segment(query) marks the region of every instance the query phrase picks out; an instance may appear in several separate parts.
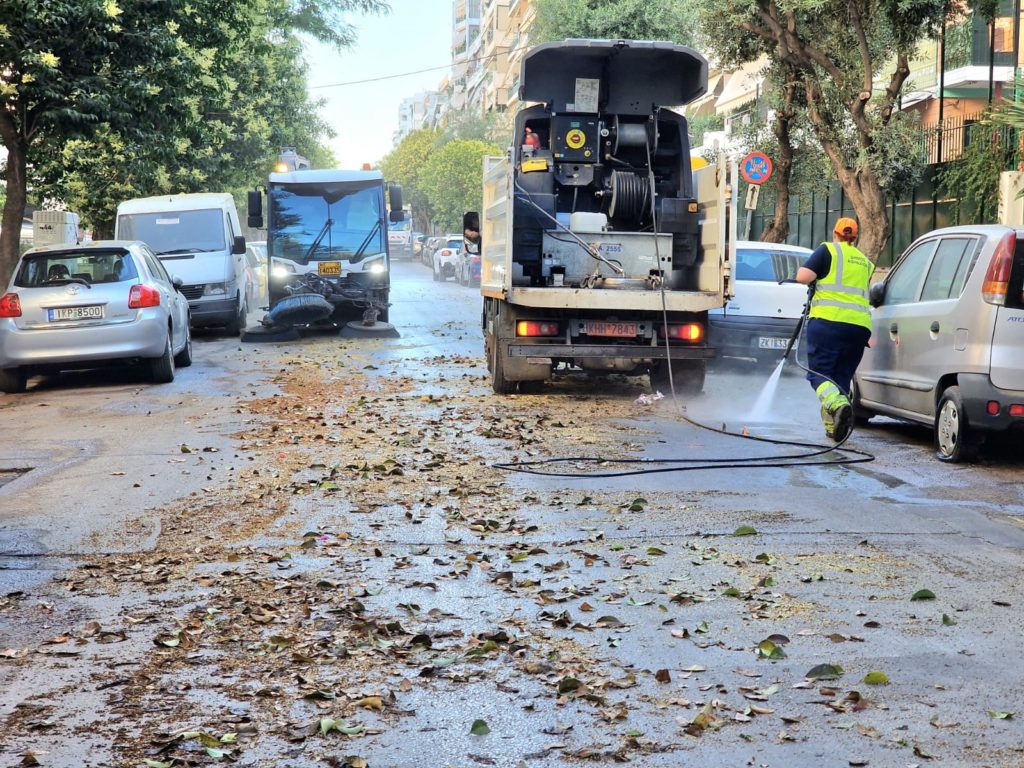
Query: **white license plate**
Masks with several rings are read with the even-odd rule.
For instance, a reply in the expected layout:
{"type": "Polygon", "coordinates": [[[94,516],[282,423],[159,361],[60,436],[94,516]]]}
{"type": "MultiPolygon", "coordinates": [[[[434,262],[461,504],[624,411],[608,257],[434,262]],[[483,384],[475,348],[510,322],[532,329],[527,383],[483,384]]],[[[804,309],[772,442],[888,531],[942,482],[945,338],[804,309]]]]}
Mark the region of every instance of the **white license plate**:
{"type": "Polygon", "coordinates": [[[788,346],[789,339],[785,338],[771,337],[759,337],[758,342],[758,347],[764,349],[784,349],[788,346]]]}
{"type": "Polygon", "coordinates": [[[48,310],[48,318],[50,322],[57,321],[96,319],[102,319],[104,316],[104,309],[102,305],[87,306],[54,308],[48,310]]]}

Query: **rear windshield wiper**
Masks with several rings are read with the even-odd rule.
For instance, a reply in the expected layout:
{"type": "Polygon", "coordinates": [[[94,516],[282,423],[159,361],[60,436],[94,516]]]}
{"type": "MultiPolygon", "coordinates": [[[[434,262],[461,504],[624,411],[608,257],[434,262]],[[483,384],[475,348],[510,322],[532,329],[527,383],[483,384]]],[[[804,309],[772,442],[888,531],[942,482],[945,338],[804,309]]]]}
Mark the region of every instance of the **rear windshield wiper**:
{"type": "Polygon", "coordinates": [[[159,256],[176,254],[195,253],[202,253],[213,252],[219,249],[197,248],[178,248],[156,252],[155,255],[159,256]]]}
{"type": "Polygon", "coordinates": [[[92,285],[88,280],[76,277],[63,277],[61,278],[56,278],[44,280],[42,284],[44,285],[53,284],[57,284],[76,283],[84,285],[91,289],[92,285]]]}

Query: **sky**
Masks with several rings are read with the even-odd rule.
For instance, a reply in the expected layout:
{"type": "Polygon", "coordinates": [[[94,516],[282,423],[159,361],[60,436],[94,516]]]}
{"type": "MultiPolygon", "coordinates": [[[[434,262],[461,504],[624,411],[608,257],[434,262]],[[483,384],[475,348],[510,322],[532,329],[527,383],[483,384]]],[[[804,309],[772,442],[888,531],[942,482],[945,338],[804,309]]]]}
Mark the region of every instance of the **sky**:
{"type": "Polygon", "coordinates": [[[359,34],[355,48],[342,52],[314,42],[307,45],[309,91],[312,97],[327,99],[320,113],[337,134],[330,142],[341,168],[359,169],[363,163],[375,163],[392,148],[392,137],[398,126],[398,110],[401,100],[419,91],[435,89],[447,72],[451,59],[452,0],[390,0],[391,13],[383,16],[369,16],[354,14],[350,17],[359,34]],[[365,84],[340,87],[317,87],[331,84],[409,72],[441,66],[434,71],[365,84]]]}

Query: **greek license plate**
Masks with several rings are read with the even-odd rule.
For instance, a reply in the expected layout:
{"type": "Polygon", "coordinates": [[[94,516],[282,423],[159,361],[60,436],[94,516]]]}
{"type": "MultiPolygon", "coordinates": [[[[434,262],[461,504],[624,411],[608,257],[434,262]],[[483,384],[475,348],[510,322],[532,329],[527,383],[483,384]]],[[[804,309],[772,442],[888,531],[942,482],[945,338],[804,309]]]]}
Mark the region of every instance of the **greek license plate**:
{"type": "Polygon", "coordinates": [[[620,337],[636,336],[638,332],[638,328],[637,323],[607,322],[599,321],[588,321],[585,325],[585,330],[588,335],[597,336],[620,337]]]}
{"type": "Polygon", "coordinates": [[[48,310],[48,318],[50,322],[57,321],[77,320],[92,319],[102,319],[104,316],[104,309],[102,305],[89,306],[54,308],[48,310]]]}
{"type": "Polygon", "coordinates": [[[318,274],[322,276],[341,276],[341,269],[340,262],[318,262],[318,274]]]}
{"type": "Polygon", "coordinates": [[[758,342],[758,347],[762,349],[784,349],[787,347],[789,340],[785,338],[771,337],[759,337],[758,342]]]}

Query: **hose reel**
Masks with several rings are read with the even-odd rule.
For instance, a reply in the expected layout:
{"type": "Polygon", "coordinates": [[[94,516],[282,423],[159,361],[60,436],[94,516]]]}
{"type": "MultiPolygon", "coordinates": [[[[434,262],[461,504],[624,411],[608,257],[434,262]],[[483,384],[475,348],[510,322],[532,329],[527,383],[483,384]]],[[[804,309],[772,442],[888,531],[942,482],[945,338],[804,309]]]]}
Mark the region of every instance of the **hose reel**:
{"type": "Polygon", "coordinates": [[[611,175],[611,200],[609,208],[609,218],[614,219],[629,226],[641,226],[650,215],[650,188],[648,178],[635,172],[615,170],[611,175]]]}

